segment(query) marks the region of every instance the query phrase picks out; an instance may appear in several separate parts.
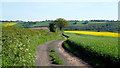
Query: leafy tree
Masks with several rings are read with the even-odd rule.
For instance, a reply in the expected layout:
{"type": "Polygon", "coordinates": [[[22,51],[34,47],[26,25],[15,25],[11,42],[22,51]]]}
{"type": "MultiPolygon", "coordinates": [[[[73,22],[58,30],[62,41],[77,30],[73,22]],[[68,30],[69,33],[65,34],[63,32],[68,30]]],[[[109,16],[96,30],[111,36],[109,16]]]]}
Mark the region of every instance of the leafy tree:
{"type": "Polygon", "coordinates": [[[50,23],[49,26],[50,31],[52,32],[56,32],[56,28],[57,28],[55,24],[56,23],[50,23]]]}
{"type": "Polygon", "coordinates": [[[61,30],[65,27],[67,27],[69,23],[68,21],[62,18],[60,18],[56,19],[53,23],[56,23],[57,27],[61,30]]]}

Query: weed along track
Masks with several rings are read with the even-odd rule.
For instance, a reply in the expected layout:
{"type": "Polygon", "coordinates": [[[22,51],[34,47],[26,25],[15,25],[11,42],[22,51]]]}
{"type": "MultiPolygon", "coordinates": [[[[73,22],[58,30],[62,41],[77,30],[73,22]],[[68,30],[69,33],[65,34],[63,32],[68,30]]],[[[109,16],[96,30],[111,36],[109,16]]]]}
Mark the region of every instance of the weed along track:
{"type": "Polygon", "coordinates": [[[54,41],[50,41],[43,44],[39,46],[38,47],[36,54],[36,60],[37,66],[83,66],[91,68],[90,67],[87,63],[86,63],[80,59],[76,57],[70,53],[65,50],[64,49],[61,45],[64,41],[64,40],[59,41],[57,40],[52,40],[54,41]]]}

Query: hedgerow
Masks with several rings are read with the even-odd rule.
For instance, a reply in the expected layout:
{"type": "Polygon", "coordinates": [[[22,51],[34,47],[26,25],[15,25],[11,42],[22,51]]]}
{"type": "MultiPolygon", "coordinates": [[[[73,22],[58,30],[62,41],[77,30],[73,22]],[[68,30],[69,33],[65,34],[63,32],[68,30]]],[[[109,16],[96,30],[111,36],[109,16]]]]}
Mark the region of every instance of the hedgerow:
{"type": "Polygon", "coordinates": [[[67,40],[63,43],[63,47],[70,51],[77,56],[88,62],[90,64],[98,68],[98,67],[103,68],[107,68],[108,66],[108,68],[113,66],[116,67],[119,63],[120,58],[118,50],[118,38],[116,37],[117,38],[109,37],[100,37],[92,36],[73,34],[68,34],[67,32],[68,37],[69,36],[68,40],[67,40]]]}

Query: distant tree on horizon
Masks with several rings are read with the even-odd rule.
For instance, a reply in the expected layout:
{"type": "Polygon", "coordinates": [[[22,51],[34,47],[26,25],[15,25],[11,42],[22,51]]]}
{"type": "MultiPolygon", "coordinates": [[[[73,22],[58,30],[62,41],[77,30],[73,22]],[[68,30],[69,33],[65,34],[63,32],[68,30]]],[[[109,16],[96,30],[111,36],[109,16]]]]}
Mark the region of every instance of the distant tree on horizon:
{"type": "Polygon", "coordinates": [[[66,20],[62,18],[59,18],[55,20],[49,24],[49,28],[51,32],[56,32],[57,28],[59,28],[61,32],[63,29],[63,28],[68,26],[69,22],[66,20]]]}
{"type": "Polygon", "coordinates": [[[69,22],[63,18],[59,18],[54,21],[52,22],[56,24],[58,28],[62,31],[63,28],[68,26],[69,22]]]}

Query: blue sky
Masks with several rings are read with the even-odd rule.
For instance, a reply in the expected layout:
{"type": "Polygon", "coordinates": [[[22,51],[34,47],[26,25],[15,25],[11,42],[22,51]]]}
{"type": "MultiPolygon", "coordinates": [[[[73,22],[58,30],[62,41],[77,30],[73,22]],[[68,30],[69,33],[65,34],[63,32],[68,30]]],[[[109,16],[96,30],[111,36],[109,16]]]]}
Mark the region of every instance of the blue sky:
{"type": "Polygon", "coordinates": [[[88,1],[84,2],[79,2],[75,1],[71,2],[26,2],[22,1],[24,2],[2,2],[1,8],[0,9],[2,9],[2,11],[0,11],[1,15],[2,13],[2,18],[1,16],[0,20],[22,20],[26,21],[30,20],[31,21],[48,20],[55,20],[57,18],[64,18],[68,20],[83,20],[98,19],[102,19],[117,20],[118,18],[118,2],[86,2],[88,1]]]}

